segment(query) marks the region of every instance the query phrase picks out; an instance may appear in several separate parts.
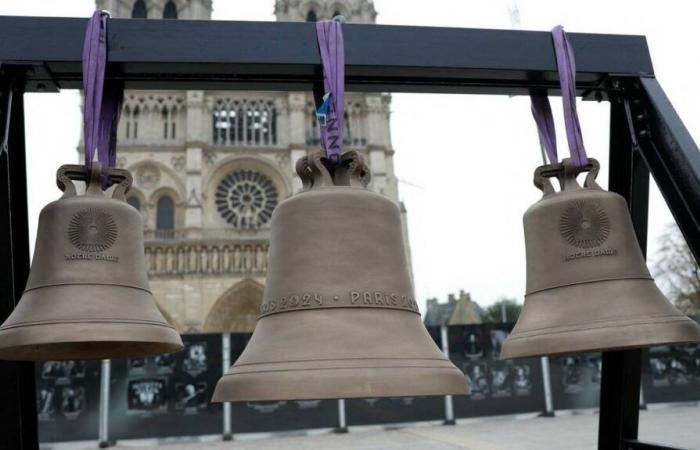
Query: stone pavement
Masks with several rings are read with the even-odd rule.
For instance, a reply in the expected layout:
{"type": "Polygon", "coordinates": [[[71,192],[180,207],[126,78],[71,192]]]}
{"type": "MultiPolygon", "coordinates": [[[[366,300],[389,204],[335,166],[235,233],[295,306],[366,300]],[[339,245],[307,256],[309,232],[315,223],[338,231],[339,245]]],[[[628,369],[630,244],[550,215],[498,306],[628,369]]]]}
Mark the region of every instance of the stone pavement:
{"type": "MultiPolygon", "coordinates": [[[[263,438],[255,435],[236,435],[234,441],[224,443],[217,437],[204,437],[200,442],[164,441],[136,441],[122,442],[112,449],[206,450],[425,450],[469,449],[474,450],[579,450],[596,448],[598,415],[590,411],[577,413],[561,412],[554,418],[541,418],[533,415],[507,416],[460,420],[456,426],[444,426],[434,423],[403,424],[389,429],[377,427],[352,427],[348,434],[335,434],[328,430],[314,430],[305,435],[300,433],[284,435],[280,434],[263,438]]],[[[658,406],[654,405],[648,410],[640,412],[640,439],[651,442],[687,449],[700,450],[700,405],[689,405],[658,406]]],[[[61,450],[96,447],[94,442],[88,447],[78,447],[50,446],[45,449],[61,450]]]]}

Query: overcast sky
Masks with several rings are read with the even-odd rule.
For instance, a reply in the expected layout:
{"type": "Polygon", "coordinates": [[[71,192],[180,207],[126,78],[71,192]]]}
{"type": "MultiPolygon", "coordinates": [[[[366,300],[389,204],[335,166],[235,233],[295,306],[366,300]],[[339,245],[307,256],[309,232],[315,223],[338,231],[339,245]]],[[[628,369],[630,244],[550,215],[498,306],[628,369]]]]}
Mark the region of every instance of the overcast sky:
{"type": "MultiPolygon", "coordinates": [[[[465,289],[480,303],[486,306],[502,296],[522,298],[525,281],[524,245],[521,214],[541,195],[532,184],[532,172],[541,161],[536,131],[526,98],[462,95],[395,94],[393,98],[392,131],[397,176],[401,179],[400,194],[407,207],[417,295],[421,307],[428,296],[445,300],[447,293],[465,289]]],[[[700,134],[700,104],[695,86],[700,62],[696,51],[698,6],[694,1],[555,1],[519,0],[520,28],[546,31],[560,23],[570,32],[641,34],[647,35],[657,77],[696,140],[700,134]]],[[[53,179],[58,165],[77,161],[76,147],[82,127],[78,92],[68,90],[59,94],[33,94],[26,96],[30,218],[33,242],[38,213],[44,204],[60,196],[53,179]]],[[[512,0],[432,0],[428,2],[397,0],[375,0],[379,24],[389,24],[511,29],[512,0]]],[[[597,158],[602,164],[601,184],[607,187],[608,119],[609,110],[606,103],[579,102],[583,136],[589,156],[597,158]]],[[[89,16],[95,6],[90,0],[0,0],[0,15],[89,16]]],[[[214,20],[273,20],[273,0],[214,0],[214,20]]],[[[649,256],[653,260],[659,234],[672,219],[656,188],[651,189],[649,256]]],[[[560,154],[567,152],[559,98],[552,103],[558,128],[560,154]]]]}

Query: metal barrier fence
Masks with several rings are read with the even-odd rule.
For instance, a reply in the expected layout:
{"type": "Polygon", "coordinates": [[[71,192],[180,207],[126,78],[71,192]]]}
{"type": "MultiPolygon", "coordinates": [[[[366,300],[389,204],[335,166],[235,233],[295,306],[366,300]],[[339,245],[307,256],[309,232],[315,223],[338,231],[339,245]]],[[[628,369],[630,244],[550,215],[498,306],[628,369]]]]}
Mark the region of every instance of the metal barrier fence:
{"type": "MultiPolygon", "coordinates": [[[[597,408],[600,394],[601,354],[584,354],[542,359],[536,358],[508,361],[499,360],[500,347],[513,324],[484,324],[477,325],[428,328],[435,341],[464,373],[472,391],[471,396],[419,397],[306,401],[244,402],[221,405],[209,402],[215,385],[222,373],[242,352],[250,336],[245,334],[208,334],[183,336],[185,349],[177,354],[123,360],[46,362],[36,366],[39,435],[42,442],[99,440],[103,446],[114,440],[192,435],[221,434],[225,440],[237,433],[282,431],[295,429],[328,428],[344,431],[347,426],[433,420],[454,423],[455,418],[534,412],[552,415],[555,409],[597,408]]],[[[700,400],[700,345],[657,347],[644,351],[643,396],[646,403],[700,400]]]]}

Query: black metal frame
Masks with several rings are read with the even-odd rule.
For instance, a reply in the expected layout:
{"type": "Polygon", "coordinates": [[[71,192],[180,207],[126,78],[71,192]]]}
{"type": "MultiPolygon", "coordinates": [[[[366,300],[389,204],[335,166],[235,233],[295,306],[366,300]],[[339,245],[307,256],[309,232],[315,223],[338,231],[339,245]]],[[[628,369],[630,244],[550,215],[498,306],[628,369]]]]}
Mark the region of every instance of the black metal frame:
{"type": "MultiPolygon", "coordinates": [[[[642,248],[646,249],[649,181],[651,172],[697,259],[700,255],[700,152],[655,78],[646,41],[643,36],[570,34],[577,61],[577,93],[585,98],[611,101],[609,186],[628,200],[635,229],[642,248]]],[[[314,27],[309,23],[112,20],[109,27],[108,78],[124,80],[126,88],[260,90],[311,90],[321,74],[314,27]]],[[[525,95],[538,88],[556,96],[559,91],[553,47],[549,33],[539,32],[366,25],[347,24],[345,29],[347,90],[370,92],[421,92],[525,95]]],[[[80,88],[82,43],[86,19],[14,17],[0,17],[0,121],[4,150],[0,156],[0,321],[7,317],[19,299],[29,268],[24,135],[22,96],[23,92],[55,92],[62,88],[80,88]]],[[[671,448],[637,441],[638,429],[641,351],[604,352],[600,406],[599,449],[666,449],[671,448]]],[[[0,449],[33,450],[38,448],[32,364],[0,362],[0,449]]]]}

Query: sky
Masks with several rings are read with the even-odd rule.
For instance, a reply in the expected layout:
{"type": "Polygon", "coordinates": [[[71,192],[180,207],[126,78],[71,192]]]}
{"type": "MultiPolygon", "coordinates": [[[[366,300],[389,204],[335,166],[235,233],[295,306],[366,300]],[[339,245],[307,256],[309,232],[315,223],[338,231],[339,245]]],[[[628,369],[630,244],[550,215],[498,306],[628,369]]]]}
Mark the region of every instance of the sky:
{"type": "MultiPolygon", "coordinates": [[[[525,283],[525,262],[522,213],[542,195],[532,184],[532,172],[542,162],[536,130],[526,97],[462,95],[393,94],[391,121],[396,173],[400,181],[400,197],[407,207],[416,296],[422,309],[426,298],[436,297],[445,302],[448,292],[468,291],[481,305],[488,305],[505,296],[522,300],[525,283]]],[[[547,31],[559,23],[569,32],[647,35],[656,75],[693,137],[700,137],[700,103],[694,87],[700,67],[694,36],[700,6],[692,1],[605,0],[567,1],[521,0],[517,2],[521,29],[547,31]]],[[[57,166],[78,161],[76,148],[81,130],[80,100],[77,91],[65,91],[58,94],[27,94],[26,103],[29,215],[33,243],[39,209],[59,196],[54,179],[57,166]]],[[[504,29],[514,28],[509,11],[517,3],[512,0],[434,0],[427,2],[396,0],[374,0],[378,24],[504,29]]],[[[607,187],[609,109],[606,103],[578,102],[579,112],[587,154],[601,161],[600,183],[607,187]]],[[[0,0],[0,15],[89,16],[95,4],[88,0],[0,0]]],[[[214,0],[213,20],[273,20],[273,0],[214,0]]],[[[649,257],[653,263],[660,235],[673,220],[658,190],[652,185],[650,204],[649,257]]],[[[567,152],[559,97],[552,99],[560,154],[567,152]]]]}

